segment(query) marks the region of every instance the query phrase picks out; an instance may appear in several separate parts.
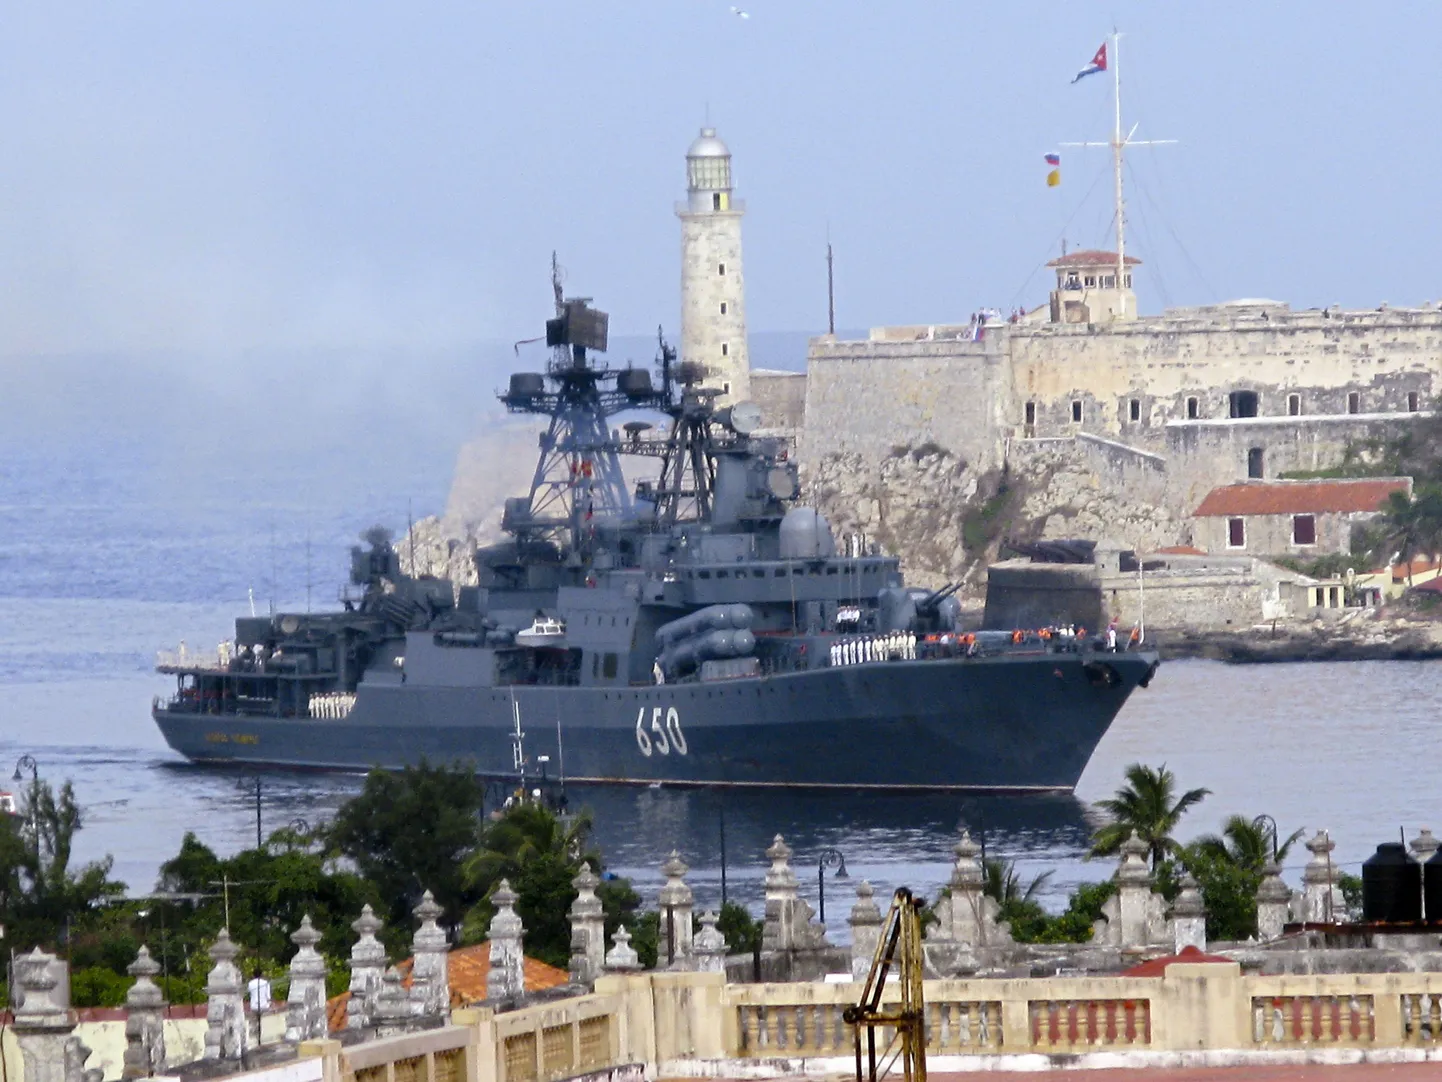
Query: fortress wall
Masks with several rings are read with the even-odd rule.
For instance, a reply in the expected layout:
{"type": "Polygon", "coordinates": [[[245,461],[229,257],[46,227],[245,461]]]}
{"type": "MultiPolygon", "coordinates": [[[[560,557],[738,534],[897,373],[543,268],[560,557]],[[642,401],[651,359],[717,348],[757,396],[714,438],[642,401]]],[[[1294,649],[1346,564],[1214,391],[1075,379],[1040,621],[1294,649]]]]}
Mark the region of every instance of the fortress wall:
{"type": "Polygon", "coordinates": [[[1385,435],[1423,414],[1343,414],[1337,415],[1168,422],[1162,429],[1168,476],[1168,501],[1184,514],[1190,514],[1212,488],[1248,478],[1248,452],[1255,447],[1263,451],[1263,478],[1276,479],[1284,472],[1316,470],[1336,465],[1349,441],[1385,435]]]}
{"type": "Polygon", "coordinates": [[[805,374],[764,369],[752,369],[750,376],[751,400],[761,409],[763,429],[770,431],[794,432],[801,429],[805,420],[805,405],[807,378],[805,374]]]}
{"type": "Polygon", "coordinates": [[[1260,416],[1283,417],[1288,414],[1288,393],[1300,393],[1302,415],[1347,413],[1349,391],[1361,392],[1360,411],[1367,413],[1406,413],[1409,392],[1417,392],[1421,405],[1442,389],[1442,313],[1431,310],[1389,310],[1372,313],[1289,313],[1281,307],[1270,318],[1248,317],[1163,318],[1105,327],[1045,325],[1008,328],[1005,333],[1013,380],[1007,413],[1015,425],[1023,422],[1026,401],[1036,402],[1035,436],[1063,433],[1081,428],[1159,450],[1164,438],[1158,428],[1170,419],[1187,417],[1187,398],[1197,397],[1200,419],[1228,418],[1230,390],[1257,391],[1260,416]],[[1072,423],[1072,400],[1083,401],[1084,414],[1081,426],[1072,423]],[[1130,400],[1140,400],[1140,420],[1130,421],[1130,400]]]}
{"type": "Polygon", "coordinates": [[[805,386],[805,426],[801,449],[802,461],[814,465],[828,456],[858,454],[867,462],[879,462],[898,446],[938,445],[981,472],[1000,465],[1002,449],[1002,390],[1006,381],[999,337],[981,342],[946,340],[842,342],[820,337],[811,342],[805,386]]]}

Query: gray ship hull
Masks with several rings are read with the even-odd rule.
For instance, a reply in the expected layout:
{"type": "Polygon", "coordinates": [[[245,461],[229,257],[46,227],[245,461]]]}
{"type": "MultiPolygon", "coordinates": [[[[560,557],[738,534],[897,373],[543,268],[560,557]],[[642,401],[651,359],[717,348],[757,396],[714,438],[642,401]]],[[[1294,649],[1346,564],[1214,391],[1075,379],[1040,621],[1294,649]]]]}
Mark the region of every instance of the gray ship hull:
{"type": "Polygon", "coordinates": [[[470,762],[481,776],[514,779],[513,732],[518,711],[531,773],[539,756],[550,756],[549,776],[590,783],[993,791],[1071,790],[1127,696],[1150,679],[1157,655],[1142,651],[1116,654],[1025,654],[973,659],[886,662],[747,679],[639,687],[428,687],[411,684],[361,684],[349,715],[340,719],[205,714],[157,703],[153,716],[172,749],[199,762],[349,771],[401,767],[421,762],[470,762]]]}

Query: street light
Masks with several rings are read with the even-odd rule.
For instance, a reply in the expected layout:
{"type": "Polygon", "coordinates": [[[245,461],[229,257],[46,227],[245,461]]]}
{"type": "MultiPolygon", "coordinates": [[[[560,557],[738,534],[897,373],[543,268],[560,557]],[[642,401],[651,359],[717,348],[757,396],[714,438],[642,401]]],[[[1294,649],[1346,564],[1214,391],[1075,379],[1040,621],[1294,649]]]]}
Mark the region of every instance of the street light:
{"type": "Polygon", "coordinates": [[[1275,864],[1278,860],[1278,828],[1275,819],[1271,816],[1267,814],[1262,814],[1254,817],[1254,822],[1259,823],[1263,823],[1268,826],[1271,840],[1272,856],[1272,862],[1275,864]]]}
{"type": "Polygon", "coordinates": [[[258,774],[238,778],[236,786],[237,790],[248,792],[253,791],[255,799],[256,833],[256,849],[262,849],[262,798],[263,780],[258,774]]]}
{"type": "Polygon", "coordinates": [[[849,878],[843,853],[834,847],[829,847],[821,851],[818,862],[818,918],[820,922],[825,923],[824,877],[825,867],[836,866],[835,878],[842,879],[849,878]]]}
{"type": "Polygon", "coordinates": [[[17,761],[12,780],[19,782],[23,780],[23,774],[26,769],[30,770],[32,782],[38,780],[38,764],[34,757],[29,754],[23,754],[17,761]]]}

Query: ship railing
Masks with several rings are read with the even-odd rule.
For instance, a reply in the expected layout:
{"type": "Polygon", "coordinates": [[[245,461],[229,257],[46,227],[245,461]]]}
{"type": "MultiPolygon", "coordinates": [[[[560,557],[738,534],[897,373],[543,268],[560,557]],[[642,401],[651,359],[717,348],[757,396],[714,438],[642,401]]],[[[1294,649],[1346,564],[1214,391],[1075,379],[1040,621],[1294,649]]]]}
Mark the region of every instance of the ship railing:
{"type": "Polygon", "coordinates": [[[161,650],[157,652],[156,668],[164,670],[173,669],[186,669],[223,672],[229,670],[232,658],[231,650],[229,644],[221,644],[212,652],[189,649],[183,641],[175,650],[161,650]]]}

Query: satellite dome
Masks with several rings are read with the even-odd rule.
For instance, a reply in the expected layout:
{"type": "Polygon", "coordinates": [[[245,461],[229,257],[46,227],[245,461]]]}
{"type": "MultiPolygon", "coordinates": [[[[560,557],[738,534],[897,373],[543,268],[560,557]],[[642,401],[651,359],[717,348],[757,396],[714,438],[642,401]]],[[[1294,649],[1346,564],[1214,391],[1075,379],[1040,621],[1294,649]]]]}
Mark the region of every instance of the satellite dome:
{"type": "Polygon", "coordinates": [[[727,145],[716,135],[715,129],[709,127],[701,128],[700,134],[692,143],[687,152],[687,158],[726,158],[731,156],[727,145]]]}

